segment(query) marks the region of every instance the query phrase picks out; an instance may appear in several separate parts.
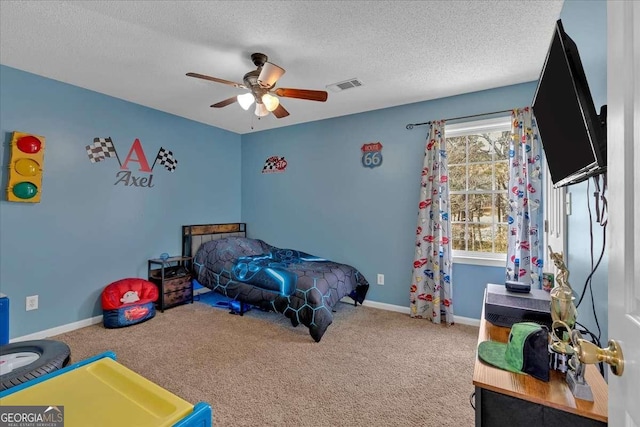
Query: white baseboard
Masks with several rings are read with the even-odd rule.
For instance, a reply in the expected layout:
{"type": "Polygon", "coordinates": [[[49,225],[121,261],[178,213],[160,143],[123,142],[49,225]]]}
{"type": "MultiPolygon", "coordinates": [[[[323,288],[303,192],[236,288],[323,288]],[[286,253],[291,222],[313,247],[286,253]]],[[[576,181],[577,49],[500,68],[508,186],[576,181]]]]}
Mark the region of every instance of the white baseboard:
{"type": "Polygon", "coordinates": [[[454,315],[454,322],[458,324],[462,324],[472,326],[479,327],[480,325],[480,319],[477,319],[459,316],[454,315]]]}
{"type": "MultiPolygon", "coordinates": [[[[57,335],[99,323],[103,322],[103,315],[93,317],[64,325],[42,331],[10,339],[9,343],[31,340],[45,339],[57,335]]],[[[199,295],[212,291],[207,288],[202,288],[194,291],[194,295],[199,295]]]]}
{"type": "MultiPolygon", "coordinates": [[[[31,340],[45,339],[57,335],[103,322],[103,316],[99,315],[94,317],[63,325],[31,334],[11,339],[9,343],[31,340]]],[[[362,305],[364,306],[407,314],[409,314],[409,307],[405,307],[391,304],[365,300],[362,305]]],[[[454,322],[456,323],[474,326],[480,326],[480,319],[468,318],[454,315],[454,322]]],[[[355,301],[349,297],[345,297],[340,301],[345,303],[354,304],[355,301]]],[[[195,290],[194,295],[210,292],[207,288],[195,290]]]]}
{"type": "MultiPolygon", "coordinates": [[[[409,315],[411,310],[407,307],[396,305],[368,300],[365,300],[362,305],[364,306],[391,311],[402,313],[409,315]]],[[[454,315],[454,323],[461,324],[479,327],[480,323],[480,320],[466,317],[458,316],[454,315]]],[[[349,297],[345,297],[340,301],[347,303],[354,304],[355,301],[349,297]]]]}
{"type": "Polygon", "coordinates": [[[31,334],[11,339],[9,343],[31,340],[36,340],[43,339],[85,327],[100,323],[103,321],[103,315],[93,317],[64,325],[56,327],[31,334]]]}
{"type": "Polygon", "coordinates": [[[409,315],[411,310],[407,307],[396,305],[367,300],[365,300],[362,305],[369,307],[391,311],[403,313],[409,315]]]}

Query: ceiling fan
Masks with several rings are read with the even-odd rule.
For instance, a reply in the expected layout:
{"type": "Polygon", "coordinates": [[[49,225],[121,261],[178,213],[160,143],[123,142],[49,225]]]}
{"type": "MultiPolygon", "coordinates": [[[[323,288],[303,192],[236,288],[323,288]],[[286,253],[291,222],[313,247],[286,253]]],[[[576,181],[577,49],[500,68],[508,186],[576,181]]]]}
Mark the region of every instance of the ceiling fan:
{"type": "Polygon", "coordinates": [[[267,55],[260,53],[253,53],[250,57],[257,69],[244,74],[243,84],[227,80],[191,72],[185,75],[224,84],[243,89],[249,89],[246,93],[232,97],[211,105],[214,108],[220,108],[238,102],[244,110],[248,110],[255,101],[255,115],[261,117],[273,113],[276,118],[282,118],[288,116],[289,112],[281,105],[278,97],[293,98],[323,102],[327,100],[327,91],[289,88],[275,88],[276,82],[285,73],[284,69],[268,61],[267,55]]]}

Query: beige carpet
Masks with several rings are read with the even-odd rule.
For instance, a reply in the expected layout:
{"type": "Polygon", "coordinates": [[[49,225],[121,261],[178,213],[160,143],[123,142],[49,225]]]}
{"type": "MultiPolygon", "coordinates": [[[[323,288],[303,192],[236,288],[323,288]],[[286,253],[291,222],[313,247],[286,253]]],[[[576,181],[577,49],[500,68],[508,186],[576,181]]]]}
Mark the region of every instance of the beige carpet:
{"type": "Polygon", "coordinates": [[[407,315],[372,308],[339,303],[335,317],[320,343],[315,343],[303,325],[293,328],[288,319],[279,314],[252,310],[241,317],[198,302],[156,313],[156,317],[144,323],[121,329],[106,329],[100,324],[52,337],[69,344],[73,363],[107,350],[115,351],[119,362],[191,403],[202,401],[212,404],[214,426],[473,426],[475,413],[469,403],[478,328],[464,325],[445,326],[411,318],[407,315]]]}

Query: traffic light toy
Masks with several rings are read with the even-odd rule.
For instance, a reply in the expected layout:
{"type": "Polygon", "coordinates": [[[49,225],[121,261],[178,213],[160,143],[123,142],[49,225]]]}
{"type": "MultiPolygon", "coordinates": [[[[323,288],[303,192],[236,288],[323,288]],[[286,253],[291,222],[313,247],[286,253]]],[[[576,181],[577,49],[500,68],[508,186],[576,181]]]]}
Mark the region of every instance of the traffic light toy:
{"type": "Polygon", "coordinates": [[[7,200],[15,202],[38,203],[41,198],[42,177],[44,162],[45,138],[41,136],[14,131],[11,142],[11,154],[9,166],[7,193],[7,200]]]}

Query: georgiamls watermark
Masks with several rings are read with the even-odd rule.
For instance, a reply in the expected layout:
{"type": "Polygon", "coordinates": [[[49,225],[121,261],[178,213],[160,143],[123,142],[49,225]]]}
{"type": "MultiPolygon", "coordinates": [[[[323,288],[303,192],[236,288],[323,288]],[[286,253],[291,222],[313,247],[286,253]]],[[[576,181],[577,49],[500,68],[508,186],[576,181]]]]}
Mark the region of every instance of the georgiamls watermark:
{"type": "Polygon", "coordinates": [[[64,427],[64,406],[0,406],[0,427],[64,427]]]}

